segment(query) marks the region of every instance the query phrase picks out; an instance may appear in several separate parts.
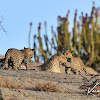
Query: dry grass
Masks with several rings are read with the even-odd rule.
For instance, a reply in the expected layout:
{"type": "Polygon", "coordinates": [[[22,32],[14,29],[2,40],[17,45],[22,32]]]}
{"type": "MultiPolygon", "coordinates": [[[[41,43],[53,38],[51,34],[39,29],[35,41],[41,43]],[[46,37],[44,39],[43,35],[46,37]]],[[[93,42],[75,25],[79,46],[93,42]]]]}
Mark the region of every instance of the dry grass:
{"type": "Polygon", "coordinates": [[[8,88],[19,89],[24,89],[24,86],[20,86],[17,84],[8,80],[9,79],[0,78],[0,87],[8,88]]]}
{"type": "Polygon", "coordinates": [[[36,84],[35,89],[35,91],[39,91],[52,92],[61,92],[57,86],[57,85],[50,82],[42,84],[40,83],[36,84]]]}
{"type": "Polygon", "coordinates": [[[61,92],[57,86],[57,85],[50,82],[41,84],[41,83],[36,84],[35,88],[31,87],[26,87],[23,85],[21,85],[21,86],[15,83],[8,80],[9,79],[0,78],[0,87],[8,88],[17,89],[23,89],[28,90],[39,91],[52,92],[59,92],[60,93],[61,92]]]}

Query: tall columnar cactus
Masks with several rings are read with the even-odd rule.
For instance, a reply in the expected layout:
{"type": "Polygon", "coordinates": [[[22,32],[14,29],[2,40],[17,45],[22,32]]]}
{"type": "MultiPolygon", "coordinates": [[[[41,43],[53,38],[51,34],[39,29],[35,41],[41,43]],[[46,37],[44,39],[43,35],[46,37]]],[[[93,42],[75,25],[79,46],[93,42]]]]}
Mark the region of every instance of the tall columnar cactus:
{"type": "Polygon", "coordinates": [[[52,37],[52,41],[51,45],[53,42],[53,47],[52,47],[54,51],[54,53],[57,53],[59,50],[60,45],[61,45],[59,40],[53,28],[53,27],[52,25],[51,30],[53,38],[52,37]],[[56,47],[56,45],[57,45],[57,46],[56,47]]]}
{"type": "Polygon", "coordinates": [[[76,34],[77,24],[77,9],[75,12],[74,24],[73,31],[73,36],[72,40],[73,46],[73,50],[75,53],[75,48],[77,44],[77,38],[76,34]]]}
{"type": "Polygon", "coordinates": [[[62,51],[62,47],[63,49],[62,44],[63,44],[62,41],[62,36],[60,35],[62,35],[61,31],[61,27],[59,27],[57,28],[58,34],[58,40],[56,37],[56,39],[58,46],[58,50],[56,51],[62,51]]]}
{"type": "Polygon", "coordinates": [[[82,56],[81,55],[81,48],[82,50],[81,41],[81,18],[80,16],[80,21],[77,26],[78,30],[78,57],[82,56]]]}
{"type": "Polygon", "coordinates": [[[46,47],[47,48],[46,51],[49,51],[48,45],[48,41],[47,28],[47,22],[44,23],[45,27],[45,35],[44,36],[46,47]]]}
{"type": "Polygon", "coordinates": [[[51,40],[47,34],[47,24],[45,21],[45,34],[44,36],[46,49],[45,51],[42,44],[43,40],[40,35],[41,27],[41,23],[39,24],[38,31],[38,36],[39,46],[36,45],[36,40],[35,42],[34,40],[34,47],[36,46],[37,50],[39,50],[39,53],[35,53],[36,55],[38,54],[37,58],[36,59],[40,57],[45,61],[46,60],[54,54],[58,52],[59,51],[63,52],[62,53],[67,49],[73,50],[75,52],[76,56],[81,57],[87,65],[91,65],[90,66],[94,64],[94,62],[98,62],[100,58],[100,39],[99,41],[100,35],[100,26],[98,22],[100,15],[100,9],[96,9],[93,2],[93,5],[91,15],[87,14],[84,16],[82,12],[82,15],[79,17],[82,19],[78,20],[77,19],[77,10],[75,11],[74,24],[73,31],[72,35],[69,31],[69,23],[68,19],[69,15],[69,10],[66,17],[64,17],[58,16],[58,23],[57,32],[58,33],[54,32],[53,26],[51,29],[52,34],[52,38],[51,40]]]}
{"type": "Polygon", "coordinates": [[[96,16],[96,34],[95,39],[97,43],[99,39],[99,33],[98,35],[99,31],[99,27],[98,20],[99,8],[96,10],[95,18],[96,16]]]}
{"type": "Polygon", "coordinates": [[[68,40],[69,36],[69,22],[68,22],[69,10],[67,14],[67,15],[64,21],[64,49],[66,50],[69,46],[69,38],[68,40]]]}
{"type": "Polygon", "coordinates": [[[84,54],[86,50],[87,51],[90,53],[91,52],[90,47],[91,49],[91,45],[88,43],[90,42],[89,39],[89,33],[90,35],[89,31],[89,27],[88,22],[89,24],[88,20],[88,16],[87,13],[85,17],[83,17],[83,12],[82,15],[82,21],[83,19],[82,24],[82,45],[84,50],[84,54]]]}
{"type": "Polygon", "coordinates": [[[95,44],[95,56],[96,54],[99,58],[98,54],[99,56],[99,51],[100,39],[99,29],[100,27],[98,23],[99,12],[100,10],[99,8],[97,9],[96,10],[96,15],[95,13],[96,21],[96,26],[95,37],[94,35],[95,39],[94,37],[95,42],[94,46],[95,44]]]}
{"type": "Polygon", "coordinates": [[[41,35],[41,23],[39,23],[38,32],[39,45],[39,49],[43,50],[42,42],[41,37],[40,33],[41,35]]]}
{"type": "Polygon", "coordinates": [[[72,44],[70,43],[72,43],[71,40],[71,35],[70,37],[71,33],[68,33],[68,41],[69,45],[68,43],[69,46],[68,46],[70,50],[73,50],[72,44]]]}
{"type": "Polygon", "coordinates": [[[70,41],[69,36],[70,38],[69,29],[69,21],[68,23],[69,10],[66,16],[67,17],[64,17],[58,16],[58,25],[57,29],[58,33],[58,41],[57,41],[58,47],[58,51],[64,52],[62,51],[64,51],[70,47],[71,49],[71,43],[69,44],[70,41]],[[58,42],[59,41],[59,44],[58,42]]]}
{"type": "Polygon", "coordinates": [[[92,12],[91,13],[91,17],[89,19],[89,25],[91,25],[91,27],[89,27],[89,29],[88,33],[89,31],[88,35],[89,33],[88,42],[90,48],[90,52],[87,52],[90,54],[90,58],[87,62],[86,65],[90,65],[90,66],[99,59],[98,55],[99,56],[98,54],[97,43],[99,47],[98,41],[99,33],[98,17],[98,15],[99,9],[96,9],[94,5],[94,4],[93,2],[92,12]]]}
{"type": "MultiPolygon", "coordinates": [[[[40,33],[41,34],[40,30],[41,32],[41,23],[39,23],[38,32],[38,36],[39,44],[39,60],[40,58],[41,54],[40,56],[41,53],[43,58],[45,60],[47,60],[47,56],[43,49],[42,41],[41,37],[40,33]]],[[[41,61],[39,61],[39,62],[40,62],[41,61]]]]}
{"type": "Polygon", "coordinates": [[[37,47],[36,49],[36,36],[35,34],[33,38],[34,42],[33,44],[34,52],[34,58],[35,62],[39,62],[38,55],[37,57],[36,51],[37,47]]]}
{"type": "Polygon", "coordinates": [[[91,56],[93,60],[94,54],[94,43],[93,32],[95,27],[94,26],[94,13],[95,7],[92,8],[91,19],[91,33],[90,31],[91,44],[92,48],[91,49],[91,56]]]}

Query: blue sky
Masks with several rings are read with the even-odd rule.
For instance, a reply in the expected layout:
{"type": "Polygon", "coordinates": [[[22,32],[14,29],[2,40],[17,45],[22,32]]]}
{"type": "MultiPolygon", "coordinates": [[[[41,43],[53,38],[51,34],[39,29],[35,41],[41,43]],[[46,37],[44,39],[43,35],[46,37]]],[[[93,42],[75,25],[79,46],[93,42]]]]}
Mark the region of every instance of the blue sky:
{"type": "MultiPolygon", "coordinates": [[[[55,32],[58,23],[57,22],[57,16],[59,15],[63,17],[65,17],[67,13],[68,10],[70,10],[69,18],[69,22],[70,26],[69,25],[70,31],[70,33],[73,26],[73,24],[75,9],[79,10],[78,11],[78,16],[80,16],[82,11],[85,13],[83,14],[87,13],[90,15],[91,8],[92,6],[93,0],[4,0],[0,0],[0,18],[1,20],[3,15],[3,22],[2,24],[6,30],[8,35],[6,35],[0,28],[0,55],[4,55],[6,51],[9,48],[13,48],[22,49],[25,47],[23,46],[28,47],[28,39],[29,27],[29,23],[31,22],[33,23],[31,37],[31,48],[33,48],[33,36],[34,34],[38,34],[38,23],[41,22],[42,24],[42,33],[41,31],[42,37],[45,32],[44,26],[44,22],[47,21],[47,31],[50,38],[51,38],[51,27],[53,24],[55,32]]],[[[100,0],[94,0],[95,1],[95,5],[96,7],[100,7],[100,0]]]]}

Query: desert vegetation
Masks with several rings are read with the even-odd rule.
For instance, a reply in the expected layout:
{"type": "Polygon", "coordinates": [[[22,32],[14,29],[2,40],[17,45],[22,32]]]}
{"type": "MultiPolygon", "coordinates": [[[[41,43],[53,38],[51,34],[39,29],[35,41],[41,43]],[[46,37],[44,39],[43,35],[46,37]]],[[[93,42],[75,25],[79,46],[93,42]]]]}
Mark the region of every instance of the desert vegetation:
{"type": "Polygon", "coordinates": [[[53,82],[50,82],[46,83],[43,84],[41,83],[36,84],[35,89],[33,90],[39,91],[52,92],[61,92],[57,86],[58,85],[51,83],[53,82]]]}
{"type": "Polygon", "coordinates": [[[26,86],[28,87],[24,86],[24,84],[22,85],[18,85],[18,84],[13,82],[8,79],[0,78],[0,87],[12,89],[22,89],[27,90],[38,91],[51,92],[56,92],[60,93],[61,92],[57,85],[58,84],[51,83],[53,82],[39,83],[35,84],[35,86],[33,87],[26,86]]]}
{"type": "MultiPolygon", "coordinates": [[[[100,98],[100,22],[99,24],[100,18],[100,10],[99,6],[98,8],[95,7],[95,3],[93,1],[93,6],[91,11],[90,14],[85,14],[82,12],[78,19],[77,10],[75,10],[74,23],[72,30],[72,32],[69,31],[69,19],[70,9],[68,12],[66,16],[65,17],[59,16],[58,15],[57,21],[58,19],[58,24],[57,29],[54,29],[52,25],[51,28],[51,32],[52,36],[51,40],[47,31],[47,22],[44,22],[45,32],[44,37],[41,36],[42,32],[42,26],[41,22],[39,23],[38,30],[37,34],[34,34],[33,38],[34,58],[34,64],[31,58],[30,63],[28,70],[26,70],[26,68],[23,63],[24,59],[22,62],[22,69],[20,70],[14,70],[12,69],[13,63],[11,60],[12,59],[8,60],[8,64],[9,64],[11,68],[7,69],[2,69],[3,64],[5,60],[4,56],[1,56],[0,61],[0,100],[59,100],[77,100],[99,100],[100,98]],[[86,68],[89,72],[89,74],[80,75],[72,73],[70,74],[66,74],[65,72],[66,68],[62,66],[64,65],[59,66],[61,71],[61,73],[52,72],[46,71],[40,71],[40,66],[43,64],[40,62],[45,62],[51,65],[47,60],[53,56],[53,55],[58,53],[59,51],[63,54],[68,49],[74,51],[74,56],[77,57],[81,58],[84,63],[85,63],[86,67],[86,68]],[[88,89],[93,90],[88,93],[88,89]],[[95,88],[93,87],[97,84],[98,84],[95,88]],[[99,70],[93,70],[96,69],[99,68],[99,70]],[[92,92],[94,91],[99,91],[97,92],[92,92]]],[[[32,28],[32,21],[30,24],[29,34],[28,39],[29,37],[28,43],[30,48],[30,43],[32,28]]],[[[3,20],[1,18],[0,23],[0,27],[5,34],[7,32],[6,31],[3,26],[2,23],[3,20]]],[[[66,61],[66,56],[65,59],[66,61]]]]}
{"type": "MultiPolygon", "coordinates": [[[[95,7],[95,3],[93,1],[93,6],[91,11],[90,14],[84,14],[84,12],[82,12],[78,19],[77,12],[77,10],[75,10],[74,25],[73,30],[72,28],[72,32],[73,33],[69,32],[69,25],[68,16],[69,18],[70,11],[68,11],[67,15],[65,17],[59,16],[58,15],[58,19],[57,34],[54,29],[52,25],[51,29],[52,39],[49,38],[49,34],[47,32],[47,22],[44,22],[45,32],[44,37],[41,37],[41,23],[39,23],[38,29],[38,33],[33,36],[33,40],[34,40],[33,46],[35,50],[34,55],[35,62],[41,62],[41,60],[42,58],[42,61],[46,61],[48,59],[53,55],[59,51],[63,52],[62,53],[67,49],[73,50],[74,52],[74,56],[77,56],[81,58],[87,66],[89,66],[95,69],[96,68],[100,66],[100,31],[100,22],[99,24],[100,18],[100,10],[99,6],[98,8],[95,7]],[[46,44],[43,44],[43,40],[44,42],[46,44]],[[37,42],[37,41],[39,41],[38,45],[37,42]],[[46,49],[43,48],[46,46],[46,49]]],[[[32,23],[30,23],[30,30],[32,26],[32,23]]],[[[31,30],[30,31],[31,33],[31,30]]]]}

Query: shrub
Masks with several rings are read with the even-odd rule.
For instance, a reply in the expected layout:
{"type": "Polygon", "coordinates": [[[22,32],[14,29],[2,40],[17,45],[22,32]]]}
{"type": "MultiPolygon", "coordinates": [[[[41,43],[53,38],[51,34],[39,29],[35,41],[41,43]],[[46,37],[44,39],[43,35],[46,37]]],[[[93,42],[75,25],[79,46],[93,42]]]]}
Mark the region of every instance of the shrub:
{"type": "Polygon", "coordinates": [[[8,88],[19,89],[24,89],[24,86],[20,86],[17,84],[8,80],[9,79],[0,78],[0,87],[8,88]]]}
{"type": "Polygon", "coordinates": [[[36,84],[35,89],[35,91],[39,91],[52,92],[61,92],[57,86],[57,85],[50,82],[46,83],[41,84],[41,83],[36,84]]]}

